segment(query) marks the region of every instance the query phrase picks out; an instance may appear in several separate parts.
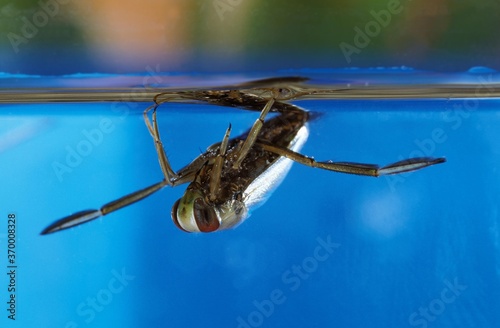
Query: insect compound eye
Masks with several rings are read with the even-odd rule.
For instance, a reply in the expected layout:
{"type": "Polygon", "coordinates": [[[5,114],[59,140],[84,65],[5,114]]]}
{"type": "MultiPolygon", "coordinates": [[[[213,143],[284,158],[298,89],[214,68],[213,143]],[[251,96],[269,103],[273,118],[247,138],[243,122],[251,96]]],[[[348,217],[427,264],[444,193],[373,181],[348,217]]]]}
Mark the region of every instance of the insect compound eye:
{"type": "Polygon", "coordinates": [[[178,199],[174,204],[172,208],[171,215],[173,221],[177,228],[178,228],[183,231],[188,232],[190,232],[186,230],[180,225],[179,220],[177,214],[178,207],[180,202],[180,199],[178,199]]]}
{"type": "Polygon", "coordinates": [[[215,231],[220,227],[220,223],[214,209],[205,203],[202,198],[197,198],[194,202],[193,214],[198,227],[201,232],[211,232],[215,231]]]}

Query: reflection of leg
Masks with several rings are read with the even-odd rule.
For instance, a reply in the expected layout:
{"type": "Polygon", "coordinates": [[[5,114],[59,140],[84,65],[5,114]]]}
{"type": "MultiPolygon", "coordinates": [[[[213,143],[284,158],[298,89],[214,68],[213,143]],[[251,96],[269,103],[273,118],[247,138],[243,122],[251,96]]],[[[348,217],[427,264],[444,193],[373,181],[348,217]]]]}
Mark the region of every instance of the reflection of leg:
{"type": "Polygon", "coordinates": [[[380,169],[378,165],[370,164],[343,162],[333,162],[329,161],[323,162],[317,162],[312,158],[303,155],[286,148],[273,145],[263,141],[258,140],[255,144],[266,150],[287,158],[304,165],[317,168],[344,173],[360,175],[373,176],[396,174],[420,169],[429,166],[445,162],[445,158],[433,158],[427,157],[407,159],[385,166],[380,169]]]}
{"type": "Polygon", "coordinates": [[[156,110],[158,105],[154,105],[149,107],[144,111],[143,116],[147,127],[154,141],[155,146],[160,166],[166,180],[170,185],[179,178],[176,174],[171,167],[162,144],[160,137],[156,115],[156,110]],[[152,109],[153,110],[152,119],[152,125],[147,113],[152,109]]]}
{"type": "Polygon", "coordinates": [[[251,148],[254,144],[263,125],[264,124],[264,120],[267,114],[268,114],[274,103],[274,98],[271,98],[266,104],[262,110],[260,116],[254,123],[250,131],[239,152],[236,160],[233,164],[233,169],[238,169],[241,163],[245,158],[251,148]]]}

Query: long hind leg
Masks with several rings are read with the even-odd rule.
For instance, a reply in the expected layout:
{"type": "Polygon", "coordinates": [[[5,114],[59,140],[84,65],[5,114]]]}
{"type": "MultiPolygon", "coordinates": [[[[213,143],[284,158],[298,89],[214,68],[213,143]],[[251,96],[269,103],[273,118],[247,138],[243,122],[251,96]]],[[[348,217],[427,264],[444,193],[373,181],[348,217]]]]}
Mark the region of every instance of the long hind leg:
{"type": "Polygon", "coordinates": [[[92,209],[84,210],[62,218],[54,222],[44,229],[41,233],[43,235],[49,234],[83,224],[118,210],[141,200],[160,190],[167,185],[173,186],[192,181],[195,175],[202,163],[198,161],[190,164],[182,172],[178,174],[173,171],[170,165],[162,145],[160,139],[156,117],[156,104],[145,110],[144,115],[146,125],[155,142],[155,146],[162,171],[164,175],[163,180],[150,186],[131,193],[103,205],[98,209],[92,209]],[[152,123],[146,114],[153,108],[152,123]]]}
{"type": "Polygon", "coordinates": [[[393,163],[383,167],[373,164],[345,162],[336,162],[328,161],[318,162],[311,158],[283,147],[280,147],[260,140],[256,142],[256,144],[266,150],[287,158],[304,165],[317,168],[344,173],[377,177],[383,175],[397,174],[405,172],[417,170],[429,166],[446,162],[445,158],[438,158],[424,157],[408,159],[393,163]]]}

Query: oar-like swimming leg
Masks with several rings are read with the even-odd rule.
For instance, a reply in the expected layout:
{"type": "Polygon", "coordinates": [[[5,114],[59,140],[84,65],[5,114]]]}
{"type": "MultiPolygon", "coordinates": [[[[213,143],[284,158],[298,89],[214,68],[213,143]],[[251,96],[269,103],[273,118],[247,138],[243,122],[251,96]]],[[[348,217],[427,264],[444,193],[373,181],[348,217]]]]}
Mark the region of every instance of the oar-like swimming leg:
{"type": "Polygon", "coordinates": [[[156,105],[145,110],[144,117],[147,127],[155,142],[155,147],[157,151],[160,166],[165,177],[162,181],[140,190],[136,191],[104,205],[99,209],[84,210],[58,220],[53,223],[44,229],[41,233],[43,235],[66,229],[91,221],[107,214],[111,213],[145,198],[166,186],[174,186],[192,181],[196,173],[200,168],[202,164],[200,161],[195,161],[185,168],[179,174],[174,172],[169,163],[162,145],[160,139],[156,117],[156,105]],[[152,124],[148,117],[148,111],[153,109],[152,124]]]}
{"type": "Polygon", "coordinates": [[[286,157],[298,163],[311,167],[344,173],[377,177],[383,175],[397,174],[405,172],[417,170],[425,167],[446,162],[445,158],[438,158],[424,157],[407,159],[382,167],[374,164],[370,164],[346,162],[336,162],[328,161],[318,162],[311,158],[286,148],[277,146],[260,140],[257,140],[255,144],[266,150],[274,153],[278,155],[286,157]]]}

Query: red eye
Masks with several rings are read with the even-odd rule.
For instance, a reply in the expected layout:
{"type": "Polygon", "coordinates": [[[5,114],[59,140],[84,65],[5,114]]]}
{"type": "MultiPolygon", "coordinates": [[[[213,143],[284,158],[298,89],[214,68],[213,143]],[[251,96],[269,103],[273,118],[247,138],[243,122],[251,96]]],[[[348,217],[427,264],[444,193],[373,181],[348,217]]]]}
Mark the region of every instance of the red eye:
{"type": "Polygon", "coordinates": [[[174,204],[172,208],[171,215],[173,221],[176,226],[181,230],[187,232],[191,232],[186,230],[180,225],[180,224],[178,220],[177,214],[177,210],[180,202],[180,199],[178,199],[174,204]]]}
{"type": "Polygon", "coordinates": [[[202,198],[197,198],[194,202],[193,214],[198,227],[201,232],[211,232],[215,231],[220,227],[220,223],[216,214],[213,208],[206,205],[202,198]]]}

